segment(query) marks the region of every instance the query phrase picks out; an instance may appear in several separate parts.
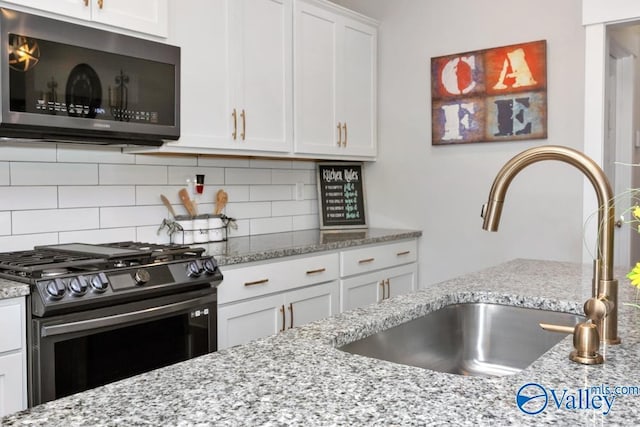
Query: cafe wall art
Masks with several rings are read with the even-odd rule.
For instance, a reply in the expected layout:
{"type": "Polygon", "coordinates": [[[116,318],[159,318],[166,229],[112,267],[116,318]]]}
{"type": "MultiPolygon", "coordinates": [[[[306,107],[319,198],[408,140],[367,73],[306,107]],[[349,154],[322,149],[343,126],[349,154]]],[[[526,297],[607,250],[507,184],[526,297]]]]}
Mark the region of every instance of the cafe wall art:
{"type": "Polygon", "coordinates": [[[432,145],[438,145],[478,142],[489,142],[540,139],[547,137],[547,108],[546,41],[537,41],[432,58],[431,64],[432,114],[432,145]]]}

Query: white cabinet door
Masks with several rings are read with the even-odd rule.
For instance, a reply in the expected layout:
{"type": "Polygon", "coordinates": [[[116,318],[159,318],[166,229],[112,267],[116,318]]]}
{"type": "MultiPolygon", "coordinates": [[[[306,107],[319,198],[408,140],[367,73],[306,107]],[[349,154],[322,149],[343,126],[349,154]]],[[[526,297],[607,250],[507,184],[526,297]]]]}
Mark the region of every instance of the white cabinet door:
{"type": "Polygon", "coordinates": [[[341,14],[331,9],[299,0],[295,3],[294,16],[294,93],[295,151],[299,153],[329,155],[334,155],[340,158],[358,157],[375,157],[377,148],[376,141],[376,103],[377,31],[376,27],[341,14]]]}
{"type": "Polygon", "coordinates": [[[235,154],[248,152],[291,152],[293,126],[292,99],[291,0],[190,0],[187,8],[179,2],[172,2],[169,7],[173,23],[168,41],[182,48],[181,111],[181,136],[179,141],[166,143],[168,152],[173,147],[195,152],[207,152],[212,149],[224,154],[235,154]]]}
{"type": "Polygon", "coordinates": [[[46,0],[6,0],[6,2],[83,20],[91,21],[139,32],[166,37],[168,32],[168,0],[46,0]]]}
{"type": "Polygon", "coordinates": [[[376,303],[383,299],[384,285],[384,281],[386,277],[384,270],[371,273],[364,274],[341,280],[340,291],[340,295],[341,311],[345,311],[376,303]]]}
{"type": "Polygon", "coordinates": [[[292,0],[233,0],[230,5],[231,38],[230,59],[234,89],[231,102],[236,114],[234,126],[236,134],[234,147],[240,149],[291,152],[292,132],[292,10],[292,0]]]}
{"type": "Polygon", "coordinates": [[[90,0],[91,6],[92,20],[96,22],[128,29],[144,33],[166,37],[168,32],[168,0],[90,0]]]}
{"type": "Polygon", "coordinates": [[[277,294],[243,302],[229,304],[218,308],[218,350],[247,343],[253,340],[275,334],[283,329],[285,322],[285,308],[282,294],[277,294]]]}
{"type": "Polygon", "coordinates": [[[24,389],[23,384],[23,374],[24,368],[23,354],[19,352],[0,356],[0,417],[23,409],[26,407],[23,400],[24,389]]]}
{"type": "Polygon", "coordinates": [[[417,277],[418,273],[417,264],[413,263],[405,266],[398,267],[384,271],[387,282],[386,298],[413,292],[417,290],[417,277]]]}
{"type": "Polygon", "coordinates": [[[287,328],[299,326],[328,317],[339,312],[339,285],[337,280],[331,282],[292,291],[286,293],[284,302],[288,312],[288,319],[287,328]]]}

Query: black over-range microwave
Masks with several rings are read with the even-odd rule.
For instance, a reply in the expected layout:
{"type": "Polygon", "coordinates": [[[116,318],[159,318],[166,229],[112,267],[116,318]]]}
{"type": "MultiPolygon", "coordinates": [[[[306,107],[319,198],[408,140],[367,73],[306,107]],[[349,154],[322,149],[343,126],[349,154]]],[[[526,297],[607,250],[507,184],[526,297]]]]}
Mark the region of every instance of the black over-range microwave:
{"type": "Polygon", "coordinates": [[[7,9],[0,8],[1,45],[0,50],[0,138],[23,138],[110,144],[161,145],[163,140],[176,140],[180,134],[180,51],[178,47],[100,30],[7,9]]]}

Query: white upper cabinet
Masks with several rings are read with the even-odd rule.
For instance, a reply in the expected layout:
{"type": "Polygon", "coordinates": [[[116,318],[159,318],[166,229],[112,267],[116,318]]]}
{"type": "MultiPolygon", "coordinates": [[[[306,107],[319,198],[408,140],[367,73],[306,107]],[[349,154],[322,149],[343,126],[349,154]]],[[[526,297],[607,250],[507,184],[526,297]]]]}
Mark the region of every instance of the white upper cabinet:
{"type": "Polygon", "coordinates": [[[167,144],[167,148],[176,147],[199,152],[215,149],[217,153],[258,152],[278,152],[284,155],[292,150],[292,54],[291,50],[292,6],[291,0],[201,0],[189,2],[187,7],[171,3],[171,12],[174,23],[168,42],[182,47],[181,139],[167,144]]]}
{"type": "Polygon", "coordinates": [[[27,7],[83,20],[95,22],[125,29],[157,36],[166,37],[168,32],[168,0],[45,0],[8,0],[4,2],[27,7]]]}
{"type": "Polygon", "coordinates": [[[307,0],[297,0],[294,9],[294,87],[295,153],[331,155],[337,158],[367,157],[374,158],[377,152],[376,139],[376,109],[377,27],[365,18],[317,1],[307,0]]]}

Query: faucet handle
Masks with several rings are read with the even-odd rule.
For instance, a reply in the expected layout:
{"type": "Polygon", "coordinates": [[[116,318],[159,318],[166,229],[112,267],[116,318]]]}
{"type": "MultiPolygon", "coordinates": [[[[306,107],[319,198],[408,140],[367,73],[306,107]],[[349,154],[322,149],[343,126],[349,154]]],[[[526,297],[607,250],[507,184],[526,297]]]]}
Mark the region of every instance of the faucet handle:
{"type": "Polygon", "coordinates": [[[583,307],[586,317],[594,322],[594,323],[599,321],[606,317],[611,311],[614,307],[613,302],[609,301],[605,296],[601,295],[598,297],[593,297],[588,299],[585,303],[583,307]]]}
{"type": "Polygon", "coordinates": [[[602,364],[604,360],[602,356],[598,353],[600,341],[598,331],[596,325],[588,321],[577,324],[573,327],[542,323],[538,324],[544,329],[554,332],[558,332],[573,335],[573,340],[574,350],[569,354],[569,359],[577,363],[589,365],[598,364],[602,364]]]}

